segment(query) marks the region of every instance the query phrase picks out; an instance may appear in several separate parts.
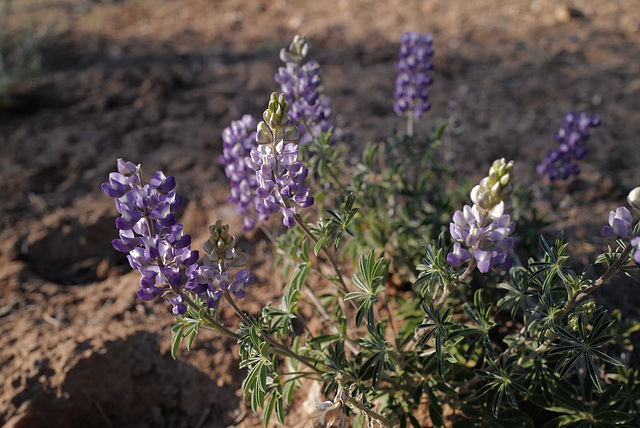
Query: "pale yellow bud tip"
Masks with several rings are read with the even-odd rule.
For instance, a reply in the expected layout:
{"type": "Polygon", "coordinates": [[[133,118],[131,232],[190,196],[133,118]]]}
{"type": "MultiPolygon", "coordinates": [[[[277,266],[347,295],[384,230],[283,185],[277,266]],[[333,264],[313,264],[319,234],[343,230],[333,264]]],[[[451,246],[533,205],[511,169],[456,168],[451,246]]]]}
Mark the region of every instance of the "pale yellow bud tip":
{"type": "Polygon", "coordinates": [[[627,200],[630,206],[632,207],[640,210],[640,187],[635,187],[629,194],[627,200]]]}

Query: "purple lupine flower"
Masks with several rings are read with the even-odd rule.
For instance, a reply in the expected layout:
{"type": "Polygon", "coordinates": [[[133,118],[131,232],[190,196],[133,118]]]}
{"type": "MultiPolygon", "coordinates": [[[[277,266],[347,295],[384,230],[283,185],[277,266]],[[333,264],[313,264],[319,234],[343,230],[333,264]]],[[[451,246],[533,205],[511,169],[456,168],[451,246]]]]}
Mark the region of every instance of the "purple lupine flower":
{"type": "Polygon", "coordinates": [[[485,274],[491,269],[497,271],[506,271],[512,266],[513,260],[507,257],[509,250],[513,247],[514,241],[510,236],[515,229],[515,223],[511,221],[510,216],[506,213],[486,226],[482,225],[491,218],[481,216],[478,211],[467,205],[460,211],[456,211],[453,217],[453,221],[450,225],[450,232],[453,239],[459,241],[454,243],[453,251],[447,255],[447,262],[455,268],[473,257],[476,261],[478,269],[485,274]],[[464,243],[469,250],[462,248],[459,242],[464,243]]]}
{"type": "Polygon", "coordinates": [[[572,176],[576,176],[581,172],[577,161],[582,159],[586,155],[587,150],[584,144],[588,139],[590,135],[589,128],[600,126],[600,121],[599,116],[595,115],[590,116],[583,112],[577,114],[570,112],[564,116],[562,128],[553,137],[561,144],[557,149],[549,151],[545,159],[541,163],[537,165],[537,172],[542,175],[547,175],[551,181],[558,179],[566,180],[572,176]]]}
{"type": "Polygon", "coordinates": [[[254,148],[246,159],[247,165],[255,171],[258,184],[256,194],[261,200],[256,206],[256,212],[266,217],[279,209],[283,215],[283,223],[289,228],[295,223],[296,207],[291,205],[294,203],[303,208],[313,205],[314,199],[310,194],[309,188],[304,185],[303,180],[308,176],[308,170],[299,159],[299,154],[297,142],[299,135],[297,127],[289,124],[289,114],[290,108],[283,93],[278,98],[274,92],[270,99],[269,105],[263,116],[266,120],[259,123],[256,138],[258,146],[254,148]]]}
{"type": "Polygon", "coordinates": [[[430,109],[428,90],[428,86],[432,84],[432,78],[430,72],[433,68],[431,59],[434,53],[432,46],[433,40],[431,34],[406,31],[400,37],[401,46],[398,53],[399,59],[395,66],[398,73],[396,78],[394,95],[395,99],[394,110],[397,115],[411,114],[414,118],[419,118],[430,109]]]}
{"type": "Polygon", "coordinates": [[[634,260],[636,263],[640,263],[640,236],[635,236],[635,237],[631,239],[630,244],[634,249],[632,256],[634,260]]]}
{"type": "Polygon", "coordinates": [[[295,202],[301,207],[308,207],[314,204],[314,198],[309,195],[309,188],[303,185],[303,181],[308,174],[308,170],[298,158],[299,154],[297,145],[293,143],[284,144],[282,140],[273,147],[268,145],[261,145],[252,151],[250,156],[247,160],[248,165],[256,172],[259,186],[256,194],[263,199],[256,205],[256,210],[259,214],[267,216],[279,209],[284,217],[283,223],[288,227],[292,226],[294,222],[293,217],[296,212],[296,206],[289,206],[290,202],[295,202]]]}
{"type": "Polygon", "coordinates": [[[510,182],[513,169],[513,161],[507,163],[503,158],[494,162],[487,177],[483,178],[472,190],[470,195],[475,205],[471,206],[465,205],[462,211],[455,211],[450,224],[450,234],[454,242],[452,251],[447,256],[446,260],[452,266],[457,267],[474,258],[478,270],[485,273],[492,269],[496,271],[505,271],[511,268],[514,260],[507,255],[514,245],[514,240],[509,236],[515,231],[515,224],[506,212],[512,207],[512,186],[510,182]],[[461,242],[467,247],[462,248],[461,242]]]}
{"type": "Polygon", "coordinates": [[[453,251],[447,255],[446,261],[452,266],[457,267],[467,261],[471,258],[469,251],[461,247],[461,246],[457,241],[453,245],[453,251]]]}
{"type": "Polygon", "coordinates": [[[322,133],[326,133],[332,129],[331,114],[331,99],[324,94],[324,87],[321,77],[319,64],[313,60],[303,64],[311,44],[302,36],[296,35],[288,50],[282,49],[280,53],[280,59],[285,63],[285,67],[279,67],[278,72],[274,77],[275,82],[280,84],[281,90],[291,108],[289,115],[292,122],[300,125],[300,143],[305,144],[310,143],[322,133]]]}
{"type": "MultiPolygon", "coordinates": [[[[108,196],[116,198],[116,208],[121,215],[116,221],[116,226],[119,230],[119,239],[113,240],[112,245],[116,250],[128,253],[127,258],[131,267],[141,273],[140,288],[137,293],[139,298],[149,301],[169,290],[179,293],[179,288],[184,283],[184,271],[197,262],[199,252],[190,250],[191,237],[183,233],[183,226],[176,223],[175,213],[182,205],[182,197],[175,192],[175,178],[166,177],[160,170],[153,176],[148,184],[143,184],[140,166],[118,159],[117,164],[118,172],[109,174],[109,182],[102,185],[103,192],[108,196]]],[[[182,296],[168,299],[174,308],[174,313],[183,314],[186,310],[182,296]]]]}
{"type": "Polygon", "coordinates": [[[230,180],[231,187],[228,201],[235,204],[236,212],[243,217],[243,231],[247,232],[255,228],[256,220],[263,222],[268,219],[268,215],[255,210],[261,199],[256,194],[258,183],[255,172],[247,164],[246,157],[250,155],[251,150],[257,147],[256,138],[256,121],[249,115],[244,115],[240,120],[231,122],[230,126],[224,129],[222,134],[223,144],[223,153],[220,157],[220,161],[225,167],[225,174],[230,180]]]}
{"type": "Polygon", "coordinates": [[[132,268],[139,271],[141,275],[138,297],[143,300],[150,301],[170,291],[174,297],[167,297],[167,301],[173,305],[173,314],[184,315],[187,309],[184,292],[190,292],[202,299],[210,309],[216,307],[226,288],[230,288],[232,293],[239,299],[247,295],[245,290],[253,281],[253,277],[245,268],[234,275],[229,271],[247,263],[246,255],[235,250],[235,238],[228,234],[228,225],[222,226],[220,221],[210,227],[211,237],[204,247],[206,253],[203,266],[198,265],[199,252],[190,250],[191,237],[183,233],[183,226],[176,221],[175,212],[181,207],[182,199],[175,191],[175,179],[158,171],[147,184],[143,184],[141,166],[118,159],[118,172],[109,174],[109,182],[102,185],[104,194],[115,198],[116,207],[121,216],[116,221],[116,226],[119,230],[119,238],[111,242],[117,251],[128,253],[127,258],[132,268]]]}
{"type": "Polygon", "coordinates": [[[172,312],[177,315],[183,315],[185,314],[187,309],[185,304],[184,303],[184,295],[181,291],[175,298],[167,298],[167,299],[173,306],[173,310],[172,312]]]}
{"type": "MultiPolygon", "coordinates": [[[[609,218],[609,225],[603,227],[601,233],[604,238],[613,240],[622,239],[632,236],[629,244],[634,248],[632,255],[633,259],[638,263],[640,263],[640,236],[633,236],[633,228],[632,224],[633,220],[633,216],[626,207],[621,206],[616,209],[616,211],[610,211],[609,218]]],[[[628,195],[628,201],[633,208],[637,207],[638,199],[640,195],[640,188],[636,188],[628,195]]]]}
{"type": "Polygon", "coordinates": [[[631,233],[633,217],[627,208],[621,206],[616,209],[616,211],[610,211],[609,218],[609,226],[604,226],[601,232],[602,236],[608,239],[622,239],[627,237],[631,233]]]}

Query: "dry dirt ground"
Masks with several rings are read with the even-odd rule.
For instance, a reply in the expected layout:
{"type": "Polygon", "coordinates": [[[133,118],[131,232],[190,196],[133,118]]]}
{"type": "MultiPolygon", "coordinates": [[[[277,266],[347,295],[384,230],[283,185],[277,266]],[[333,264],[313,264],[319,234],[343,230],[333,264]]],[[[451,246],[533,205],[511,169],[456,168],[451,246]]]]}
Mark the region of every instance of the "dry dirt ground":
{"type": "MultiPolygon", "coordinates": [[[[0,112],[0,424],[9,427],[185,427],[260,426],[260,421],[243,402],[239,385],[243,377],[233,342],[204,331],[191,352],[181,351],[174,362],[169,355],[171,316],[165,303],[147,304],[135,299],[138,277],[109,243],[116,237],[114,202],[99,191],[119,156],[142,165],[149,175],[160,169],[175,176],[186,202],[182,219],[197,248],[206,239],[206,226],[221,217],[239,232],[239,224],[226,200],[228,185],[219,161],[222,129],[246,112],[259,117],[276,85],[272,77],[280,64],[276,53],[297,33],[305,33],[314,45],[310,55],[320,62],[338,125],[351,134],[354,154],[368,141],[386,139],[393,128],[404,125],[392,112],[394,67],[400,34],[407,29],[433,33],[435,41],[433,109],[416,129],[423,133],[448,116],[447,108],[455,99],[457,119],[466,131],[449,146],[458,177],[476,179],[483,175],[494,158],[504,157],[516,160],[516,181],[528,184],[555,224],[548,232],[566,229],[577,262],[583,263],[606,244],[597,235],[610,210],[622,204],[629,189],[640,185],[638,137],[640,133],[640,9],[635,0],[574,0],[567,3],[548,0],[339,0],[322,2],[310,0],[107,0],[15,1],[9,26],[31,20],[50,30],[43,51],[43,75],[10,88],[15,103],[0,112]],[[535,166],[554,145],[552,136],[569,110],[583,110],[601,115],[603,125],[594,131],[579,179],[552,190],[535,172],[535,166]]],[[[251,256],[258,280],[245,303],[250,310],[278,297],[278,288],[271,279],[271,257],[266,244],[255,236],[238,234],[242,248],[251,256]]],[[[605,295],[632,319],[639,319],[637,292],[615,281],[605,295]]],[[[300,398],[288,421],[302,414],[300,398]]]]}

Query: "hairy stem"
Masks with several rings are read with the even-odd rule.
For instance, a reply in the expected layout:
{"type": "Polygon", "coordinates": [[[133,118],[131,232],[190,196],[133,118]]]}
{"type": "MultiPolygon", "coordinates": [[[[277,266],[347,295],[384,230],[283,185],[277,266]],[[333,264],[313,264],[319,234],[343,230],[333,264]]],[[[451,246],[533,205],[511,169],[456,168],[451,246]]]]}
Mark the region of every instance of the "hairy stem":
{"type": "Polygon", "coordinates": [[[556,315],[556,322],[562,319],[566,315],[569,310],[610,279],[627,263],[629,255],[634,248],[630,245],[627,246],[620,255],[608,268],[603,275],[598,278],[595,282],[577,294],[568,299],[560,312],[556,315]]]}
{"type": "Polygon", "coordinates": [[[477,263],[475,259],[471,259],[471,260],[467,268],[461,276],[455,281],[453,285],[445,288],[437,304],[436,308],[437,310],[441,309],[444,304],[446,300],[455,289],[462,283],[463,283],[476,267],[477,263]]]}
{"type": "MultiPolygon", "coordinates": [[[[203,319],[209,324],[211,328],[223,334],[236,340],[238,340],[242,337],[240,335],[228,329],[221,324],[216,320],[205,310],[202,315],[203,319]]],[[[201,307],[194,302],[188,295],[184,295],[184,302],[195,310],[200,311],[201,307]]]]}
{"type": "MultiPolygon", "coordinates": [[[[315,366],[314,362],[294,353],[289,349],[266,334],[261,334],[261,338],[265,340],[278,354],[290,357],[295,359],[311,369],[320,376],[323,372],[315,366]]],[[[237,314],[242,318],[245,323],[250,324],[251,321],[237,305],[231,296],[228,290],[225,290],[224,295],[225,298],[229,303],[237,314]]]]}
{"type": "Polygon", "coordinates": [[[369,409],[360,403],[353,397],[348,397],[345,403],[350,407],[364,414],[371,419],[375,420],[380,426],[387,428],[393,428],[399,424],[392,422],[383,416],[369,409]]]}

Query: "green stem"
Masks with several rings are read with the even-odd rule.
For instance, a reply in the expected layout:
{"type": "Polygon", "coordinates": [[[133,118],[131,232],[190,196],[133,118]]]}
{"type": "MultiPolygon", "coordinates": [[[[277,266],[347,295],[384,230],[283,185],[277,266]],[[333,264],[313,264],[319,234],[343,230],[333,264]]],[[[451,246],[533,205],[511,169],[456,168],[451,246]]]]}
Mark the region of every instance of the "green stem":
{"type": "Polygon", "coordinates": [[[369,409],[360,403],[353,397],[348,397],[345,404],[364,414],[371,419],[375,420],[380,426],[387,428],[392,428],[397,426],[398,424],[392,422],[381,415],[369,409]]]}
{"type": "MultiPolygon", "coordinates": [[[[293,358],[297,360],[314,371],[317,375],[322,375],[324,372],[317,368],[312,361],[292,352],[291,350],[275,340],[268,335],[261,333],[261,337],[276,351],[281,355],[293,358]]],[[[250,325],[251,321],[239,308],[231,296],[228,290],[225,290],[223,295],[238,315],[242,318],[244,322],[250,325]]]]}
{"type": "Polygon", "coordinates": [[[251,321],[246,315],[237,305],[231,296],[229,291],[228,289],[224,291],[223,295],[224,297],[241,319],[247,324],[251,324],[251,321]]]}
{"type": "Polygon", "coordinates": [[[414,136],[413,135],[413,129],[414,121],[413,112],[408,112],[407,117],[407,135],[410,137],[414,136]]]}
{"type": "MultiPolygon", "coordinates": [[[[322,245],[322,249],[330,263],[338,279],[341,288],[345,295],[349,293],[349,291],[343,279],[341,271],[334,258],[331,252],[322,245]]],[[[294,214],[294,219],[303,230],[306,236],[307,235],[316,245],[318,241],[308,228],[298,213],[294,214]]]]}
{"type": "Polygon", "coordinates": [[[630,245],[627,246],[620,255],[608,268],[602,276],[597,279],[594,283],[577,294],[568,299],[560,312],[556,316],[556,322],[560,321],[568,312],[569,310],[610,279],[627,263],[629,255],[634,248],[630,245]]]}
{"type": "MultiPolygon", "coordinates": [[[[223,334],[236,340],[237,342],[241,337],[240,335],[228,329],[221,324],[212,317],[207,311],[203,311],[202,318],[209,324],[211,328],[223,334]]],[[[198,305],[190,298],[185,294],[184,299],[185,303],[197,311],[200,311],[202,308],[198,305]]]]}
{"type": "Polygon", "coordinates": [[[472,259],[467,268],[461,276],[455,281],[453,285],[444,289],[442,294],[437,304],[436,308],[437,310],[441,309],[444,304],[446,300],[450,295],[460,284],[464,282],[469,275],[470,275],[477,265],[476,259],[472,259]]]}

